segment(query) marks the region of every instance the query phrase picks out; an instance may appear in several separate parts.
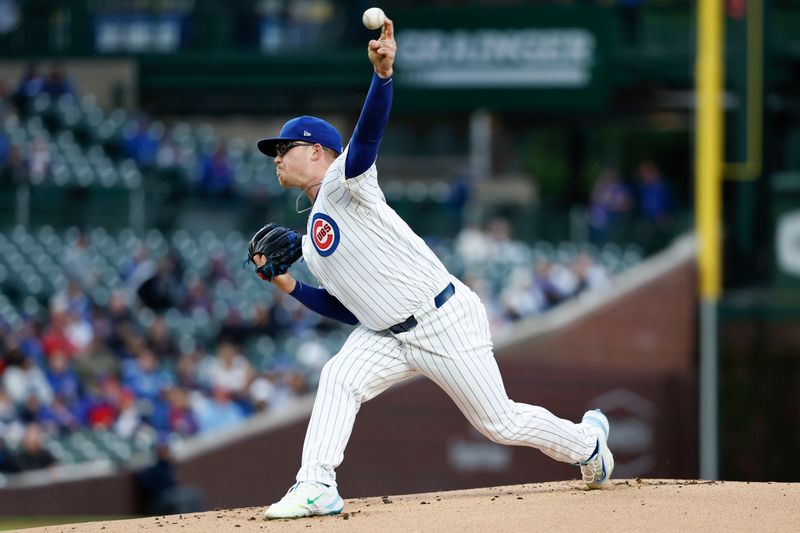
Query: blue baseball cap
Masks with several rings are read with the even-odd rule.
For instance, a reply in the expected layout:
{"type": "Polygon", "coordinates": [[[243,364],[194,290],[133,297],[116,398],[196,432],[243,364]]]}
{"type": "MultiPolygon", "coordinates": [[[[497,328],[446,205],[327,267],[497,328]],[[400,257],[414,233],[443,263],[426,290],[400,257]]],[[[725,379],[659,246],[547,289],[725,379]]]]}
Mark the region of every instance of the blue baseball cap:
{"type": "Polygon", "coordinates": [[[317,143],[338,153],[342,153],[343,149],[341,137],[338,131],[330,124],[324,120],[311,116],[300,116],[287,121],[283,126],[278,137],[259,140],[257,145],[259,150],[266,155],[273,157],[277,156],[276,144],[294,141],[304,141],[312,143],[317,143]]]}

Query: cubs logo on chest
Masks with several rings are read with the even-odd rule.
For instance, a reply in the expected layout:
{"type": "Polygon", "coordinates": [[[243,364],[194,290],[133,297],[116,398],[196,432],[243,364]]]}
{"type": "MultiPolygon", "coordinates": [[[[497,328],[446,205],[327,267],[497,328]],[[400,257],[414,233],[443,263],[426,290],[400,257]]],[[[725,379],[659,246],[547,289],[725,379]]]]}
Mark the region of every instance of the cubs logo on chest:
{"type": "Polygon", "coordinates": [[[339,243],[340,235],[338,226],[334,220],[328,215],[321,213],[316,213],[313,217],[310,226],[311,238],[314,246],[318,253],[323,257],[328,256],[334,252],[339,243]]]}

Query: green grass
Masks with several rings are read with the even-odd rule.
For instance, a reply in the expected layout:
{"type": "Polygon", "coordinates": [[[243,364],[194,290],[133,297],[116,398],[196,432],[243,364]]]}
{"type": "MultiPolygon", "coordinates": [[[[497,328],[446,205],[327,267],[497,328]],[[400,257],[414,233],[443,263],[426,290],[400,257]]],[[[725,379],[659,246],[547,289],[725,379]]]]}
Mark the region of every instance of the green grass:
{"type": "Polygon", "coordinates": [[[32,516],[28,517],[24,516],[16,517],[0,517],[0,531],[39,527],[52,525],[69,524],[98,521],[118,520],[137,517],[131,516],[93,516],[32,516]]]}

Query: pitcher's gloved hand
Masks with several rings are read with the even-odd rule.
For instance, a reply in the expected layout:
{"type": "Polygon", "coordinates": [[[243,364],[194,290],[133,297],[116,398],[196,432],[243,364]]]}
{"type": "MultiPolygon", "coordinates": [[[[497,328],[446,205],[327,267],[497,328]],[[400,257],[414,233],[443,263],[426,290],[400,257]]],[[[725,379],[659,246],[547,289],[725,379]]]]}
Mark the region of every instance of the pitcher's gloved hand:
{"type": "Polygon", "coordinates": [[[276,276],[285,274],[291,265],[302,256],[302,236],[296,231],[270,223],[266,225],[254,234],[248,245],[248,258],[257,267],[256,272],[262,280],[270,281],[276,276]],[[267,261],[259,267],[255,257],[261,253],[267,261]]]}

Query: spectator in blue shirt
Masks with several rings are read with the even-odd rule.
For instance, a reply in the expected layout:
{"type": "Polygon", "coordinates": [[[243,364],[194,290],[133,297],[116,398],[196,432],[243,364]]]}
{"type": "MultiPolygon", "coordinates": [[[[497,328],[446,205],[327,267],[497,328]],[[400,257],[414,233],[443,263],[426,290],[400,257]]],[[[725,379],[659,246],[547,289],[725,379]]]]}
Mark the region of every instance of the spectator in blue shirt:
{"type": "Polygon", "coordinates": [[[147,399],[155,402],[158,398],[160,392],[163,387],[169,384],[169,378],[158,369],[156,358],[152,351],[146,348],[143,348],[138,351],[136,358],[123,362],[122,379],[123,384],[131,389],[137,397],[147,399]]]}
{"type": "Polygon", "coordinates": [[[212,398],[198,398],[195,407],[195,411],[201,432],[213,432],[221,430],[237,424],[246,418],[242,409],[237,403],[232,400],[230,393],[221,388],[214,389],[212,398]]]}
{"type": "Polygon", "coordinates": [[[592,190],[588,214],[590,234],[593,241],[602,243],[608,239],[615,228],[624,224],[633,207],[633,198],[631,192],[615,168],[607,167],[600,175],[592,190]]]}
{"type": "Polygon", "coordinates": [[[54,394],[60,396],[70,403],[77,401],[80,391],[80,383],[76,371],[69,364],[69,360],[63,352],[57,351],[50,355],[48,362],[48,367],[45,374],[54,394]]]}
{"type": "Polygon", "coordinates": [[[38,365],[43,365],[45,357],[43,344],[41,339],[43,334],[41,321],[30,319],[25,321],[17,331],[16,337],[18,348],[26,357],[30,358],[38,365]]]}
{"type": "Polygon", "coordinates": [[[67,434],[79,428],[81,423],[76,412],[72,410],[64,398],[56,394],[51,405],[41,411],[39,421],[48,432],[60,434],[67,434]]]}
{"type": "Polygon", "coordinates": [[[656,164],[648,159],[640,164],[638,170],[637,197],[640,222],[636,227],[637,233],[637,241],[648,250],[657,250],[664,246],[672,236],[672,213],[673,209],[671,192],[667,183],[656,164]]]}
{"type": "Polygon", "coordinates": [[[73,84],[60,63],[54,63],[51,68],[47,76],[42,83],[42,92],[49,95],[53,101],[65,95],[76,97],[76,92],[73,84]]]}
{"type": "Polygon", "coordinates": [[[22,405],[20,405],[18,411],[20,420],[26,424],[39,422],[47,414],[47,405],[43,405],[35,394],[30,394],[22,405]]]}
{"type": "Polygon", "coordinates": [[[659,169],[653,161],[646,160],[639,165],[638,174],[638,197],[640,214],[646,221],[655,222],[664,222],[669,216],[671,212],[671,197],[669,189],[659,169]]]}
{"type": "Polygon", "coordinates": [[[11,99],[19,113],[20,117],[25,118],[27,117],[32,100],[42,92],[43,86],[43,80],[38,70],[38,66],[34,63],[30,63],[26,68],[19,83],[12,94],[11,99]]]}
{"type": "Polygon", "coordinates": [[[145,119],[140,118],[127,125],[123,133],[123,137],[121,143],[121,148],[124,156],[133,159],[140,168],[147,169],[151,168],[155,165],[160,145],[159,139],[151,132],[145,119]]]}

